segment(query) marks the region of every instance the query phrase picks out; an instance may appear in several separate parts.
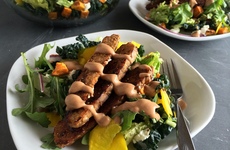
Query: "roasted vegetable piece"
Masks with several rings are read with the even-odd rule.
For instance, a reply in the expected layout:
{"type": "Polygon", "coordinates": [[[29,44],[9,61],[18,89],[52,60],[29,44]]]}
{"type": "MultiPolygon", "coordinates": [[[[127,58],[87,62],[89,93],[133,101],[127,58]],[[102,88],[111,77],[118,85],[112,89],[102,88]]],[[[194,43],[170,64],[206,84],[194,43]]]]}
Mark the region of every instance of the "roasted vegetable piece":
{"type": "Polygon", "coordinates": [[[64,7],[62,11],[61,15],[66,18],[70,17],[71,13],[72,13],[72,9],[65,7],[64,7]]]}
{"type": "Polygon", "coordinates": [[[193,16],[194,18],[198,18],[204,11],[202,7],[198,5],[197,5],[193,7],[193,16]]]}
{"type": "Polygon", "coordinates": [[[62,62],[57,62],[55,68],[52,72],[52,75],[55,76],[59,76],[64,75],[68,73],[69,73],[69,71],[66,65],[62,62]]]}

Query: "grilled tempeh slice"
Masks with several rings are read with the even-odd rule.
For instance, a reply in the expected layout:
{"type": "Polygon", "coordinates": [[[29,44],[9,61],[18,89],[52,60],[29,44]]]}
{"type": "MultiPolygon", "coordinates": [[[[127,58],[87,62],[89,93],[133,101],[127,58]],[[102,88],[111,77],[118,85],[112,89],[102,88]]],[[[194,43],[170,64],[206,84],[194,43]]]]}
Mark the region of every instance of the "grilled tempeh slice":
{"type": "MultiPolygon", "coordinates": [[[[116,58],[114,58],[105,66],[104,70],[104,74],[116,74],[119,80],[124,77],[124,76],[127,71],[129,66],[133,63],[136,58],[138,51],[136,47],[131,43],[126,43],[128,44],[123,44],[116,52],[116,54],[120,55],[116,58]],[[122,54],[123,55],[127,57],[121,57],[122,54]]],[[[98,82],[94,89],[94,96],[88,99],[86,103],[89,104],[93,105],[95,110],[97,111],[100,107],[107,99],[114,85],[110,82],[108,82],[101,80],[101,82],[98,82]],[[103,91],[103,93],[100,92],[103,91]]],[[[71,111],[70,110],[67,116],[67,120],[69,124],[72,128],[78,128],[85,124],[89,119],[89,118],[93,116],[92,112],[88,109],[82,108],[78,109],[71,111]]]]}
{"type": "MultiPolygon", "coordinates": [[[[94,88],[94,86],[97,82],[99,77],[100,77],[100,72],[94,71],[90,71],[89,69],[85,68],[84,68],[79,76],[78,75],[77,81],[81,81],[82,82],[86,85],[92,88],[94,88]]],[[[112,55],[107,53],[97,53],[95,52],[89,60],[88,62],[95,62],[100,64],[104,66],[107,65],[108,61],[110,60],[112,55]]],[[[114,34],[110,36],[106,36],[101,42],[109,46],[115,51],[115,50],[118,45],[120,38],[120,36],[115,34],[114,34]]],[[[86,101],[90,96],[90,93],[84,91],[80,91],[76,93],[76,94],[80,96],[82,100],[86,101]]]]}
{"type": "MultiPolygon", "coordinates": [[[[54,141],[58,147],[62,148],[69,145],[73,144],[74,142],[82,137],[93,128],[97,125],[97,123],[93,117],[91,117],[88,122],[85,123],[82,127],[78,128],[72,128],[69,126],[66,118],[60,121],[56,127],[54,129],[54,141]]],[[[145,68],[146,69],[140,68],[136,68],[128,71],[125,76],[120,80],[123,82],[131,83],[135,85],[136,85],[136,89],[138,90],[140,85],[144,85],[149,83],[149,81],[148,77],[141,77],[140,74],[143,73],[149,73],[150,71],[149,69],[145,68]]],[[[120,96],[115,94],[115,92],[112,92],[110,96],[105,102],[99,109],[98,112],[106,114],[109,114],[113,108],[121,104],[125,101],[125,96],[120,96]]],[[[97,90],[98,94],[100,95],[104,92],[99,89],[97,90]]],[[[100,81],[94,86],[96,87],[100,81]]],[[[106,80],[102,83],[107,82],[106,80]]]]}

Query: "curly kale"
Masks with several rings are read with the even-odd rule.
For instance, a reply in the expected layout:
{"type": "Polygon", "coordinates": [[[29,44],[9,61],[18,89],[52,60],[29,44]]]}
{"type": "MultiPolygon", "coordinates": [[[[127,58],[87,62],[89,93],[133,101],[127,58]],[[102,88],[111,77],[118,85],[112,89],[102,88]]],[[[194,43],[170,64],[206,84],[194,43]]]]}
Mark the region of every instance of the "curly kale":
{"type": "Polygon", "coordinates": [[[101,42],[95,41],[91,41],[87,39],[84,35],[80,34],[77,38],[76,36],[76,40],[82,43],[85,48],[91,47],[96,45],[100,43],[101,42]]]}
{"type": "Polygon", "coordinates": [[[76,37],[77,42],[73,44],[69,44],[61,47],[57,46],[56,51],[61,57],[63,59],[77,59],[80,52],[82,52],[82,50],[86,49],[86,48],[94,46],[100,43],[99,41],[91,41],[87,39],[84,35],[78,35],[80,36],[76,37]]]}
{"type": "Polygon", "coordinates": [[[140,141],[134,144],[134,147],[138,150],[156,150],[158,148],[158,144],[161,139],[161,135],[156,131],[151,130],[150,133],[149,139],[148,137],[146,140],[142,141],[140,141]]]}

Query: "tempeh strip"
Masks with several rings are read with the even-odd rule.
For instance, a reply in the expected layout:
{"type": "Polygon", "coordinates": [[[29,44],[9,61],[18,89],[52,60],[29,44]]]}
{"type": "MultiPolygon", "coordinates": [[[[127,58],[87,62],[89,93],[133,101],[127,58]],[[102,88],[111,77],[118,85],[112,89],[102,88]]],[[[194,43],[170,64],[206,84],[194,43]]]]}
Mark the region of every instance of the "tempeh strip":
{"type": "MultiPolygon", "coordinates": [[[[90,71],[89,69],[85,68],[84,68],[79,76],[78,75],[77,81],[80,81],[86,85],[92,88],[94,88],[94,86],[97,82],[99,77],[100,77],[100,72],[94,71],[90,71]]],[[[89,60],[88,62],[92,62],[99,63],[104,66],[106,66],[108,62],[111,58],[112,54],[104,53],[95,52],[89,60]]],[[[110,36],[106,36],[101,42],[109,46],[115,51],[116,48],[119,42],[121,36],[114,34],[110,36]]],[[[81,99],[85,101],[91,96],[89,92],[82,91],[78,91],[80,92],[75,93],[82,98],[81,99]]]]}
{"type": "MultiPolygon", "coordinates": [[[[74,142],[82,137],[93,128],[97,125],[97,123],[93,117],[91,117],[88,122],[85,123],[82,127],[78,128],[71,128],[68,124],[67,120],[65,119],[61,120],[58,124],[54,129],[54,141],[58,147],[62,148],[69,145],[73,144],[74,142]]],[[[132,84],[136,85],[136,89],[138,90],[140,85],[144,85],[149,83],[149,80],[144,77],[140,77],[141,72],[142,73],[149,73],[150,70],[146,69],[136,68],[136,69],[128,71],[125,76],[121,81],[124,82],[132,83],[132,84]]],[[[125,100],[124,96],[119,96],[112,92],[110,96],[100,108],[98,112],[106,114],[109,114],[114,107],[119,105],[122,104],[125,100]]],[[[98,90],[100,96],[101,94],[103,91],[98,90]]],[[[108,81],[103,81],[106,82],[108,81]]]]}
{"type": "MultiPolygon", "coordinates": [[[[117,50],[116,54],[123,55],[127,55],[131,57],[126,58],[122,58],[120,57],[114,58],[105,66],[104,70],[104,74],[116,74],[119,80],[124,77],[124,76],[127,71],[129,66],[133,63],[137,56],[138,52],[137,48],[131,43],[126,43],[128,44],[124,44],[117,50]],[[127,59],[130,58],[132,59],[127,59]]],[[[101,85],[94,88],[95,92],[99,91],[101,94],[95,93],[95,95],[89,99],[87,100],[87,104],[91,104],[93,102],[94,109],[97,111],[100,107],[106,100],[111,92],[113,86],[114,85],[110,82],[109,82],[102,81],[96,84],[101,84],[101,85]],[[100,90],[104,91],[102,94],[100,90]]],[[[69,111],[67,118],[69,125],[70,126],[74,128],[78,128],[85,124],[93,114],[89,109],[81,108],[80,109],[76,109],[72,111],[69,111]]]]}

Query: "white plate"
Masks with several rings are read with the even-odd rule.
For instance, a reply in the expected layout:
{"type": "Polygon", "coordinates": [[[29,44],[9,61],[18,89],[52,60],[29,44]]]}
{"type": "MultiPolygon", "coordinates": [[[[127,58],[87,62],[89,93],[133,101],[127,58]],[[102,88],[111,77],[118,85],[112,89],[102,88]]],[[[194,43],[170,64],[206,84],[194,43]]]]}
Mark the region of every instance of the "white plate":
{"type": "MultiPolygon", "coordinates": [[[[121,37],[121,41],[126,42],[131,41],[135,41],[144,45],[147,54],[151,51],[159,51],[163,59],[173,58],[176,66],[179,70],[179,74],[184,91],[185,101],[187,102],[188,106],[185,112],[186,116],[190,122],[191,133],[192,137],[193,137],[205,127],[213,117],[215,110],[215,98],[211,88],[202,76],[187,62],[173,50],[163,43],[154,37],[150,35],[145,33],[127,30],[112,30],[108,31],[98,32],[84,35],[88,38],[92,40],[98,39],[98,37],[104,37],[108,35],[115,34],[119,34],[121,37]]],[[[22,57],[19,57],[12,67],[8,77],[6,95],[7,93],[7,112],[9,125],[12,136],[16,146],[18,150],[43,150],[39,147],[42,143],[40,140],[41,137],[52,131],[51,129],[47,129],[43,128],[29,120],[25,118],[21,117],[15,117],[11,115],[12,109],[17,108],[23,106],[25,98],[25,95],[21,95],[15,91],[15,84],[21,83],[21,77],[25,72],[22,57]]],[[[30,64],[33,65],[35,57],[37,59],[43,49],[43,45],[39,45],[26,52],[26,56],[30,64]]],[[[168,138],[160,143],[160,149],[172,149],[176,148],[176,136],[174,131],[168,138]]],[[[55,41],[48,42],[57,46],[61,46],[75,42],[75,37],[67,38],[55,41]]],[[[81,144],[75,144],[72,146],[64,148],[64,150],[78,150],[87,149],[87,147],[76,147],[81,144]]],[[[48,54],[55,53],[55,46],[48,54]]]]}
{"type": "Polygon", "coordinates": [[[202,37],[192,37],[188,35],[182,34],[177,34],[163,29],[146,20],[145,17],[145,16],[147,13],[148,12],[145,7],[147,6],[145,5],[149,3],[149,1],[147,0],[130,0],[129,5],[129,7],[132,12],[139,20],[152,29],[167,36],[178,39],[182,40],[191,41],[202,41],[215,40],[225,38],[230,36],[230,33],[223,34],[210,36],[202,37]]]}

